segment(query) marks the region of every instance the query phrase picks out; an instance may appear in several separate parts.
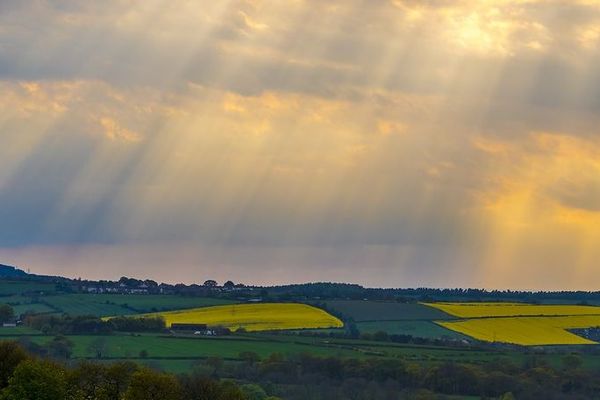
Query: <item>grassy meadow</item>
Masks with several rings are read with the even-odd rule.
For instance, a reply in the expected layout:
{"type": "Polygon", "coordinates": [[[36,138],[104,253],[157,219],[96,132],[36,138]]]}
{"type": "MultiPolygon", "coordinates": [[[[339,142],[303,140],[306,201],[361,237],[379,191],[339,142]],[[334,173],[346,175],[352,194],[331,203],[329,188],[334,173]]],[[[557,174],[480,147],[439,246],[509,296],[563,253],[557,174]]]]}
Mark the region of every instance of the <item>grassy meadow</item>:
{"type": "Polygon", "coordinates": [[[346,317],[351,317],[355,322],[372,321],[394,321],[411,320],[409,321],[422,320],[429,321],[434,320],[455,319],[445,311],[436,309],[420,303],[407,303],[376,301],[352,300],[335,300],[325,302],[326,308],[346,317]]]}
{"type": "Polygon", "coordinates": [[[361,333],[369,333],[373,334],[379,332],[385,332],[391,335],[408,335],[419,338],[437,339],[442,338],[463,339],[468,337],[454,330],[448,329],[431,321],[407,320],[399,321],[375,321],[359,322],[356,324],[358,329],[361,333]]]}
{"type": "Polygon", "coordinates": [[[72,315],[92,315],[101,317],[110,316],[116,316],[171,310],[189,309],[234,303],[232,301],[223,299],[195,297],[190,297],[171,295],[136,295],[114,294],[69,294],[65,295],[48,296],[43,298],[44,303],[58,311],[72,315]]]}

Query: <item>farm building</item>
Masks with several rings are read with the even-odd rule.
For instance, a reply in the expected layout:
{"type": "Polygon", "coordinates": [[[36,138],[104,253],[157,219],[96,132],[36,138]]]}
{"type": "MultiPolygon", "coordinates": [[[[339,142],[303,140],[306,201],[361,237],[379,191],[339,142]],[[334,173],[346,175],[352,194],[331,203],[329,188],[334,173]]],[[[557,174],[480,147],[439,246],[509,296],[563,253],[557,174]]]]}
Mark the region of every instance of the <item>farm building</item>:
{"type": "Polygon", "coordinates": [[[172,330],[185,331],[206,331],[207,329],[207,325],[205,324],[182,323],[181,323],[174,323],[170,326],[172,330]]]}

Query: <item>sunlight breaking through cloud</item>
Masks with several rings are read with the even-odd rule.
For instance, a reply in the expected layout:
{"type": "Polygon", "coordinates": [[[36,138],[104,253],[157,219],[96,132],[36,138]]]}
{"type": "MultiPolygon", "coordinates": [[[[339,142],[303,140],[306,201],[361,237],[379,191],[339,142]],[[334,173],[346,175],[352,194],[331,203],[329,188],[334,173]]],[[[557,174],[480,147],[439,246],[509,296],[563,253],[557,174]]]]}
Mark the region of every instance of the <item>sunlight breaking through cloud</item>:
{"type": "Polygon", "coordinates": [[[0,4],[0,160],[0,220],[7,229],[0,230],[0,255],[3,261],[24,264],[45,273],[60,272],[75,277],[78,267],[90,262],[113,276],[126,271],[169,281],[173,272],[222,270],[264,283],[309,279],[354,281],[376,285],[448,285],[550,289],[555,281],[571,288],[587,288],[599,284],[594,272],[600,223],[599,136],[600,76],[595,66],[600,53],[600,5],[595,1],[472,0],[419,2],[410,0],[325,2],[304,0],[276,3],[259,0],[204,2],[151,0],[135,6],[126,1],[109,0],[101,6],[68,0],[27,3],[10,1],[0,4]]]}

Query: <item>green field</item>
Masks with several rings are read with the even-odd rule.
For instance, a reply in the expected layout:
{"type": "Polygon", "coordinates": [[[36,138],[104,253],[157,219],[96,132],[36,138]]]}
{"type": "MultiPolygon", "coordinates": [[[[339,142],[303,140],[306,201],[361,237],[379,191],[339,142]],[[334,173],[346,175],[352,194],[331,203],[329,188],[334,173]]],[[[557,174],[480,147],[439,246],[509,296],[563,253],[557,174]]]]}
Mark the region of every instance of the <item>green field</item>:
{"type": "Polygon", "coordinates": [[[439,310],[417,303],[380,302],[376,301],[344,300],[338,301],[329,301],[325,302],[327,308],[335,312],[340,313],[345,317],[352,317],[356,322],[369,321],[388,321],[411,320],[434,320],[455,319],[455,318],[439,310]]]}
{"type": "Polygon", "coordinates": [[[402,321],[379,321],[361,322],[357,323],[357,327],[361,333],[375,333],[379,331],[385,332],[389,334],[408,335],[419,337],[432,339],[441,338],[463,339],[467,337],[451,330],[442,327],[430,321],[410,320],[406,320],[402,321]]]}
{"type": "Polygon", "coordinates": [[[111,294],[73,294],[69,295],[63,295],[47,296],[42,298],[43,302],[60,312],[76,315],[113,316],[179,309],[183,309],[228,304],[232,303],[232,301],[213,298],[187,297],[172,295],[133,295],[111,294]]]}
{"type": "Polygon", "coordinates": [[[351,318],[355,321],[357,329],[362,333],[374,333],[381,331],[391,334],[398,334],[431,339],[442,338],[461,339],[466,337],[436,324],[433,320],[452,320],[456,318],[434,308],[418,303],[406,303],[352,300],[341,300],[339,301],[329,301],[325,303],[328,310],[347,319],[351,318]]]}
{"type": "MultiPolygon", "coordinates": [[[[344,357],[365,356],[359,351],[337,345],[319,344],[312,342],[305,343],[288,340],[272,340],[264,338],[235,336],[214,338],[198,337],[180,337],[156,335],[109,335],[105,336],[91,335],[67,336],[74,344],[73,358],[95,358],[97,348],[102,348],[103,358],[139,359],[141,351],[146,350],[149,359],[197,359],[216,356],[226,359],[234,360],[239,359],[239,353],[249,351],[257,353],[262,357],[266,357],[273,353],[292,354],[298,354],[309,351],[313,354],[323,356],[339,356],[344,357]]],[[[52,336],[38,336],[28,336],[34,343],[43,344],[52,340],[52,336]]],[[[18,339],[18,336],[5,336],[4,339],[18,339]]]]}
{"type": "MultiPolygon", "coordinates": [[[[173,372],[186,372],[195,361],[211,357],[218,357],[230,361],[239,360],[241,352],[254,352],[264,358],[274,353],[279,353],[289,355],[307,353],[323,357],[337,356],[348,358],[383,358],[402,359],[427,363],[435,363],[447,361],[478,364],[501,359],[509,359],[518,364],[523,362],[528,355],[520,352],[453,348],[441,346],[425,346],[376,342],[360,340],[315,338],[290,335],[266,335],[260,334],[214,338],[198,337],[178,337],[147,334],[149,335],[67,336],[74,344],[73,359],[96,359],[96,348],[102,348],[102,360],[106,362],[121,359],[135,360],[173,372]],[[147,357],[141,359],[140,354],[144,349],[147,353],[147,357]]],[[[52,336],[33,335],[32,331],[20,333],[13,336],[2,336],[1,339],[7,340],[27,336],[31,341],[42,344],[52,340],[52,336]]],[[[586,368],[600,369],[600,355],[584,354],[582,358],[586,368]]],[[[561,366],[562,354],[545,354],[537,356],[555,366],[561,366]]]]}
{"type": "Polygon", "coordinates": [[[37,335],[41,334],[40,332],[31,328],[23,326],[19,326],[15,327],[0,327],[0,337],[4,338],[5,337],[15,337],[21,335],[37,335]]]}
{"type": "Polygon", "coordinates": [[[56,290],[56,285],[50,283],[17,281],[8,281],[2,280],[0,283],[0,296],[17,295],[24,293],[37,292],[50,293],[54,293],[56,290]]]}
{"type": "Polygon", "coordinates": [[[21,304],[12,306],[16,316],[28,313],[33,313],[37,314],[44,313],[52,313],[57,311],[53,308],[43,303],[25,303],[21,304]]]}

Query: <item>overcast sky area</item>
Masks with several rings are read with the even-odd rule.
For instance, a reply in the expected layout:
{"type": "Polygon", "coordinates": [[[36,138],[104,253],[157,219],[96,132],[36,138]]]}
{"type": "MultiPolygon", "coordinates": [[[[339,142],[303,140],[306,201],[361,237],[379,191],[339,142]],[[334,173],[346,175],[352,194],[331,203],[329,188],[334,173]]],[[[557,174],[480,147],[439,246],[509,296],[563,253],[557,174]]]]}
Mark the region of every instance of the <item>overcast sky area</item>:
{"type": "Polygon", "coordinates": [[[132,0],[1,0],[0,7],[0,261],[39,273],[112,280],[124,275],[167,282],[202,282],[208,278],[258,284],[331,281],[390,287],[470,287],[528,289],[600,289],[600,2],[593,0],[240,0],[236,1],[132,0]]]}

